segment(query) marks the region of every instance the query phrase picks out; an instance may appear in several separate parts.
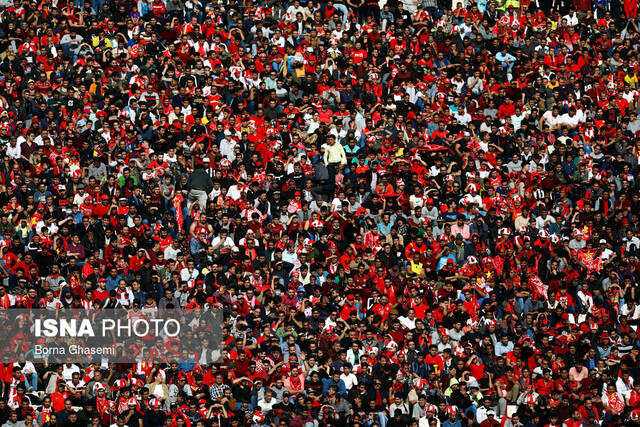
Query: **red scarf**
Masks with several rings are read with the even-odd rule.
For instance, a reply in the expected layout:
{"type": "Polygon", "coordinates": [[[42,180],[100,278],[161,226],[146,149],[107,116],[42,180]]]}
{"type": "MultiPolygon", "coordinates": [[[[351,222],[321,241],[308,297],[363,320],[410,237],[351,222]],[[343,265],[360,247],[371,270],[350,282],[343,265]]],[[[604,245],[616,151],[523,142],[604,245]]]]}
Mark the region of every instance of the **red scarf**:
{"type": "Polygon", "coordinates": [[[290,383],[292,388],[296,390],[298,390],[302,389],[301,384],[300,378],[298,376],[294,377],[292,377],[294,376],[290,377],[290,383]]]}
{"type": "Polygon", "coordinates": [[[108,410],[107,401],[106,396],[101,398],[98,396],[96,396],[96,406],[97,410],[100,414],[104,414],[109,411],[108,410]]]}
{"type": "Polygon", "coordinates": [[[620,398],[618,394],[614,392],[614,393],[610,395],[611,394],[607,393],[608,401],[608,406],[615,410],[615,411],[620,412],[624,409],[624,401],[620,398]]]}

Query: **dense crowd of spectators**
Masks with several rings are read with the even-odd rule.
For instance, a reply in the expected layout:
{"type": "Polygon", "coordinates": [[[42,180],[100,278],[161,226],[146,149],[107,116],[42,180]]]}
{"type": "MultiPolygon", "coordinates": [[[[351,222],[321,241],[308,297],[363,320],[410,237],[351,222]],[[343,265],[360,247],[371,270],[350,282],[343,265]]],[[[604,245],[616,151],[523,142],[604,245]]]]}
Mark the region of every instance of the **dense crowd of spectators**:
{"type": "Polygon", "coordinates": [[[22,329],[2,342],[0,425],[7,427],[232,427],[250,425],[278,427],[458,427],[627,426],[640,424],[640,291],[640,206],[639,33],[637,0],[418,0],[268,0],[84,0],[4,1],[0,15],[0,274],[0,307],[49,311],[122,308],[145,314],[163,310],[224,310],[222,355],[204,350],[213,337],[197,327],[187,340],[124,343],[136,363],[124,363],[122,357],[34,364],[22,329]]]}

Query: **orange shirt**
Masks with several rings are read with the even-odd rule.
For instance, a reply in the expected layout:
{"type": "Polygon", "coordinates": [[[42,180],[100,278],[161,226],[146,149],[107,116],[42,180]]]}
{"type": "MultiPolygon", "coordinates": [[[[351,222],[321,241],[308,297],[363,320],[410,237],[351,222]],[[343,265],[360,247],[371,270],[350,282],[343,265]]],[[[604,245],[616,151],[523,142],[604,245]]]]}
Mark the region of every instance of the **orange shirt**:
{"type": "Polygon", "coordinates": [[[138,269],[142,268],[145,257],[139,258],[136,256],[131,257],[129,265],[132,270],[135,271],[140,270],[138,269]]]}
{"type": "Polygon", "coordinates": [[[67,391],[60,393],[57,391],[50,395],[52,401],[52,405],[54,409],[55,412],[58,412],[64,409],[64,401],[71,396],[70,395],[67,391]]]}
{"type": "Polygon", "coordinates": [[[544,378],[543,378],[536,381],[536,389],[540,395],[546,396],[550,395],[550,392],[554,389],[554,385],[553,381],[550,381],[546,382],[544,378]]]}
{"type": "Polygon", "coordinates": [[[362,49],[358,50],[356,50],[352,51],[351,56],[356,64],[360,63],[368,56],[366,51],[362,49]]]}
{"type": "Polygon", "coordinates": [[[432,357],[429,353],[425,357],[425,363],[429,365],[437,365],[438,369],[439,372],[443,370],[444,368],[444,362],[441,356],[437,355],[432,357]]]}

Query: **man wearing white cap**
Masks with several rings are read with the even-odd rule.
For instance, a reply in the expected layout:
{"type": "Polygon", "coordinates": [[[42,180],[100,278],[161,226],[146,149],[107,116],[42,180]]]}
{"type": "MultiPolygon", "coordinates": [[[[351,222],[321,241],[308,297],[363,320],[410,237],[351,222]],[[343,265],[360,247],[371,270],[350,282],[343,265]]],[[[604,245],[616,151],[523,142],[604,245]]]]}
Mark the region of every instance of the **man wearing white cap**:
{"type": "Polygon", "coordinates": [[[483,421],[480,425],[482,427],[492,427],[500,425],[500,423],[496,420],[495,419],[495,411],[491,410],[486,411],[487,419],[483,421]]]}
{"type": "Polygon", "coordinates": [[[476,411],[476,422],[481,425],[483,422],[489,418],[489,413],[493,413],[495,417],[495,411],[490,405],[491,400],[488,396],[484,396],[483,403],[476,411]]]}

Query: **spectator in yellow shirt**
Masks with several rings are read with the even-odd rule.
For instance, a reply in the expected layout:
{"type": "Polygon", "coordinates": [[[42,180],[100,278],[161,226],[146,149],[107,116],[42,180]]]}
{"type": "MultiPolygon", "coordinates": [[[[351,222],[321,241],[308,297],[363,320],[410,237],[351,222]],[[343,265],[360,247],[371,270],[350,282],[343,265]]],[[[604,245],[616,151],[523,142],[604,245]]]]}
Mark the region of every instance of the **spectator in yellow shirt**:
{"type": "Polygon", "coordinates": [[[632,90],[636,90],[638,87],[638,78],[634,70],[630,68],[624,78],[625,83],[629,84],[632,90]]]}

